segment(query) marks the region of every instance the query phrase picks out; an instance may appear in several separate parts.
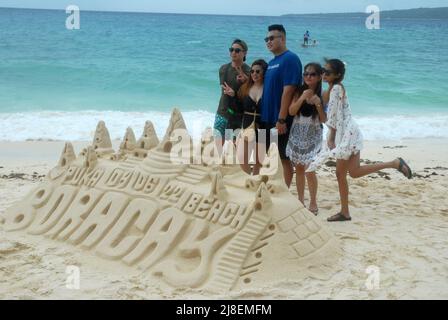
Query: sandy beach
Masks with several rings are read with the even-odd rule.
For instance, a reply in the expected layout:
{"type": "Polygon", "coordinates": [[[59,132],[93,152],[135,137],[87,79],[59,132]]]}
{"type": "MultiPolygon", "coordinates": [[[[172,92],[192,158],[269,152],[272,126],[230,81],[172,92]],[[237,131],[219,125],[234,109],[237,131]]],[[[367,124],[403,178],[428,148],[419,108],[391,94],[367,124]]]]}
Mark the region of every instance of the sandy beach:
{"type": "MultiPolygon", "coordinates": [[[[448,201],[445,194],[448,189],[448,143],[444,140],[423,140],[385,141],[366,142],[361,158],[365,161],[385,161],[400,156],[407,160],[414,171],[415,179],[408,181],[399,172],[387,171],[356,180],[350,180],[352,223],[328,224],[325,219],[338,211],[338,190],[332,162],[319,171],[319,197],[320,213],[318,218],[340,241],[343,253],[338,262],[328,270],[329,277],[309,276],[301,282],[281,281],[272,286],[234,291],[227,295],[213,295],[195,290],[179,290],[154,284],[150,276],[117,263],[112,263],[77,247],[23,232],[7,232],[0,226],[0,299],[226,299],[448,299],[448,241],[446,236],[448,229],[448,201]],[[79,266],[81,271],[81,285],[79,290],[66,289],[67,265],[79,266]],[[369,276],[365,271],[372,266],[379,271],[379,288],[366,288],[366,282],[369,276]]],[[[39,184],[58,161],[64,143],[56,141],[29,141],[25,142],[0,142],[0,219],[5,210],[39,184]]],[[[89,143],[75,142],[74,146],[76,154],[89,143]]],[[[290,190],[295,195],[295,184],[290,190]]],[[[119,141],[113,141],[115,148],[119,141]]]]}

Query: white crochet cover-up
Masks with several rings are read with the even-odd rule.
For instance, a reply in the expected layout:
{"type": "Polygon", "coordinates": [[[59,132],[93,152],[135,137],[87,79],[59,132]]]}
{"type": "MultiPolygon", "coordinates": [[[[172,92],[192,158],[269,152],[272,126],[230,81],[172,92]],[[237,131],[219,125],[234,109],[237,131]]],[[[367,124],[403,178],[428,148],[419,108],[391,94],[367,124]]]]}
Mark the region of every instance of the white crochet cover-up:
{"type": "MultiPolygon", "coordinates": [[[[335,142],[336,148],[330,151],[326,143],[324,147],[307,169],[307,172],[311,172],[315,171],[325,162],[330,158],[348,160],[351,156],[360,152],[363,148],[363,139],[362,134],[357,124],[353,119],[348,99],[341,85],[336,85],[331,89],[328,107],[328,118],[326,124],[329,128],[337,129],[336,130],[335,142]]],[[[328,137],[330,132],[329,130],[328,137]]]]}
{"type": "Polygon", "coordinates": [[[321,150],[323,138],[323,130],[318,115],[313,120],[313,116],[306,117],[302,115],[298,116],[295,116],[292,126],[286,150],[286,154],[294,166],[295,165],[309,165],[316,157],[321,150]]]}

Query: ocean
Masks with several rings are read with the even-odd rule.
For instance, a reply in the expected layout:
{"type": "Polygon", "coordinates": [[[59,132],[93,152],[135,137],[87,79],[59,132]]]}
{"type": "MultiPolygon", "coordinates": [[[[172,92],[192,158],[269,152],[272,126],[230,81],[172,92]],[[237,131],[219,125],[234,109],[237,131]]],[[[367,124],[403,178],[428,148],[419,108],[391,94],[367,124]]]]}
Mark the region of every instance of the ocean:
{"type": "Polygon", "coordinates": [[[0,140],[14,141],[33,140],[91,140],[97,121],[105,120],[113,139],[122,138],[129,125],[140,135],[146,120],[153,121],[159,136],[164,134],[172,107],[178,107],[183,113],[188,127],[194,137],[199,137],[201,130],[212,125],[220,94],[218,68],[229,61],[228,48],[234,38],[244,39],[249,45],[248,63],[261,57],[267,60],[272,58],[263,41],[268,24],[283,23],[288,31],[288,48],[299,55],[303,64],[314,61],[323,62],[324,57],[335,57],[347,62],[346,86],[354,115],[367,140],[398,140],[410,138],[448,138],[448,20],[382,19],[380,30],[368,30],[362,18],[229,16],[96,12],[81,11],[81,28],[77,30],[66,30],[65,23],[68,16],[64,11],[48,10],[0,9],[0,140]],[[319,41],[318,47],[301,48],[302,37],[305,30],[310,30],[312,38],[319,41]]]}

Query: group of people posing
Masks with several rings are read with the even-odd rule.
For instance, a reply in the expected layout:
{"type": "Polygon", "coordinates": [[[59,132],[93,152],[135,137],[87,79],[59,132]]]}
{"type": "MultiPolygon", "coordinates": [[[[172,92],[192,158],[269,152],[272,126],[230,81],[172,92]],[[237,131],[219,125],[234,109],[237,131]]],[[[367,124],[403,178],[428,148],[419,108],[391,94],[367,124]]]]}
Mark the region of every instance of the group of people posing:
{"type": "Polygon", "coordinates": [[[250,67],[245,63],[248,52],[248,45],[243,40],[235,39],[229,49],[231,62],[222,66],[219,71],[219,75],[222,93],[215,119],[214,129],[218,145],[222,146],[225,140],[231,140],[243,150],[242,168],[249,174],[258,175],[264,155],[275,137],[282,162],[285,182],[290,188],[295,168],[298,198],[304,205],[305,183],[307,182],[310,195],[309,210],[317,215],[319,211],[317,201],[318,181],[315,170],[330,157],[337,158],[336,173],[339,186],[341,210],[327,221],[350,221],[347,175],[357,178],[388,168],[398,170],[409,179],[413,177],[411,169],[401,157],[392,161],[360,166],[360,152],[363,147],[362,134],[352,117],[346,91],[343,84],[346,68],[344,63],[337,59],[327,59],[324,66],[318,63],[308,63],[302,70],[302,62],[296,54],[287,49],[286,29],[281,25],[270,25],[265,40],[267,48],[275,57],[268,63],[263,60],[255,60],[250,67]],[[323,124],[327,124],[328,130],[327,145],[323,144],[323,124]],[[250,166],[250,158],[254,154],[254,165],[250,166]],[[323,91],[323,82],[328,83],[328,89],[323,91]],[[233,132],[239,132],[238,137],[233,132]]]}

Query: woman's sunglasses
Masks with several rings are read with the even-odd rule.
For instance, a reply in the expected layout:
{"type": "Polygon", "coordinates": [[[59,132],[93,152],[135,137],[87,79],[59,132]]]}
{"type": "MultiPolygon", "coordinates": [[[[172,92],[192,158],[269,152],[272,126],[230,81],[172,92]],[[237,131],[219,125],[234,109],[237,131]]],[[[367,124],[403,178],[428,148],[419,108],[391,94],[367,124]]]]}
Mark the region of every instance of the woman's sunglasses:
{"type": "Polygon", "coordinates": [[[232,53],[234,52],[238,54],[242,52],[243,50],[239,48],[235,48],[231,47],[230,49],[229,47],[229,52],[232,53]]]}
{"type": "Polygon", "coordinates": [[[316,77],[319,75],[315,72],[310,72],[312,73],[306,72],[302,74],[304,75],[302,76],[307,77],[316,77]]]}
{"type": "Polygon", "coordinates": [[[331,70],[325,69],[323,69],[323,74],[327,75],[328,76],[333,74],[335,73],[331,70]]]}
{"type": "Polygon", "coordinates": [[[257,74],[261,74],[262,71],[257,69],[253,69],[249,72],[252,74],[256,73],[257,74]]]}

